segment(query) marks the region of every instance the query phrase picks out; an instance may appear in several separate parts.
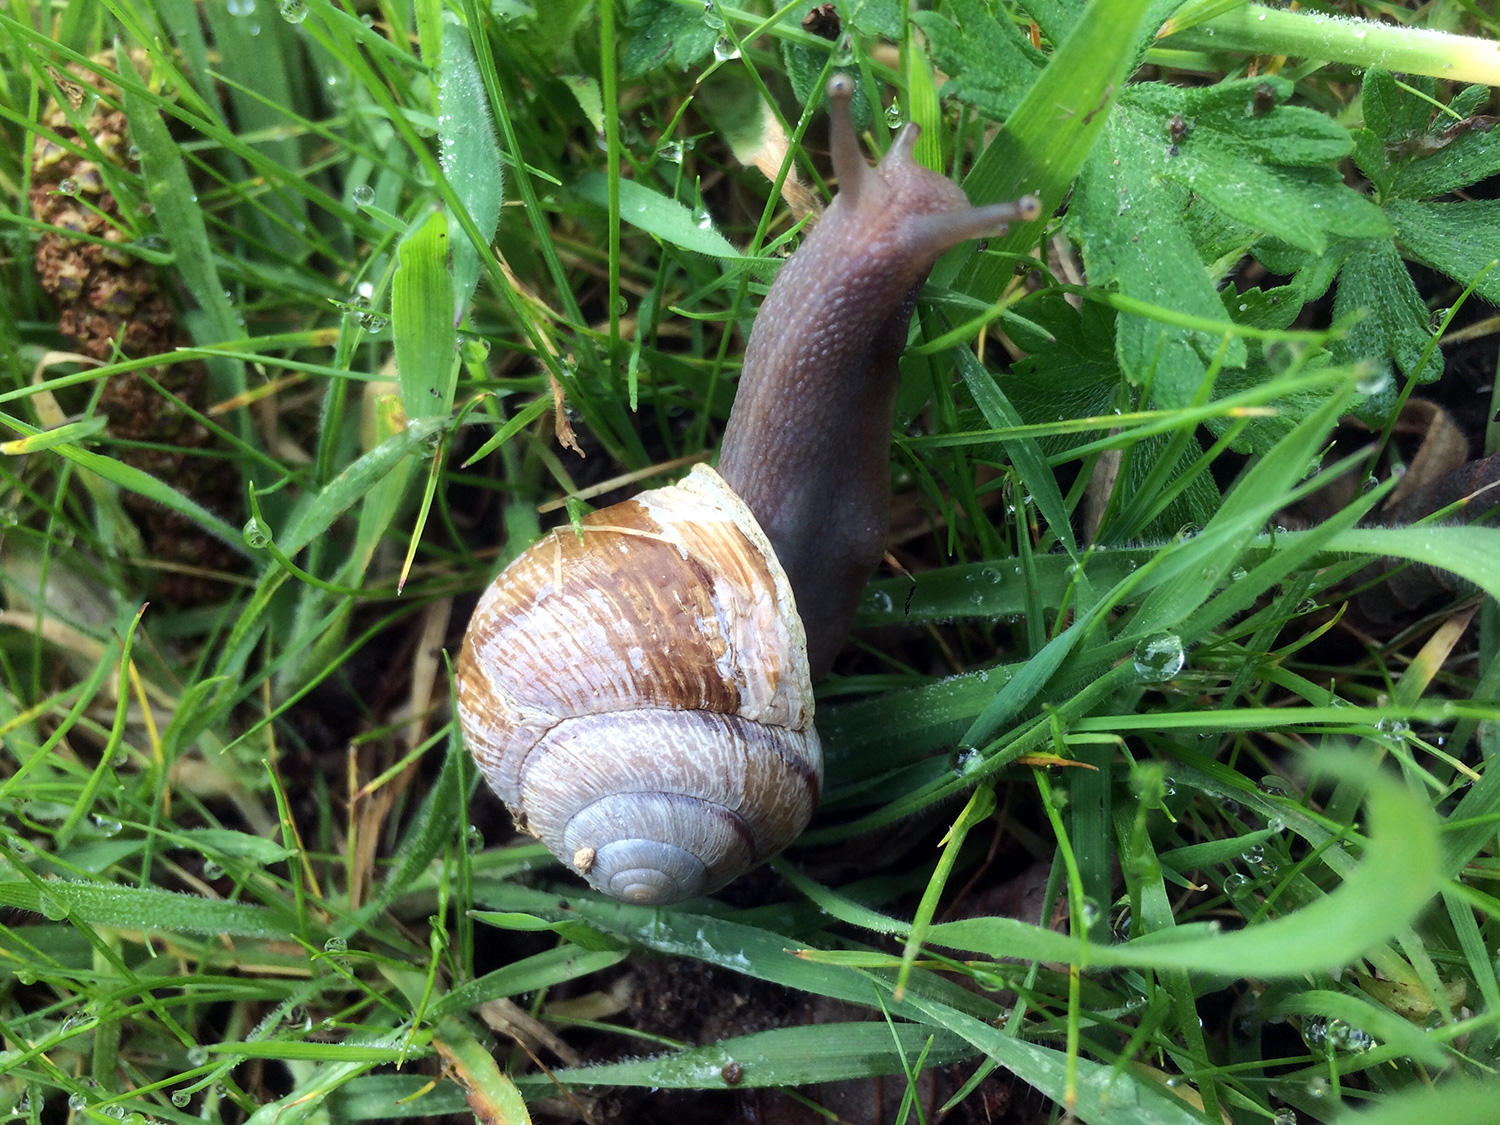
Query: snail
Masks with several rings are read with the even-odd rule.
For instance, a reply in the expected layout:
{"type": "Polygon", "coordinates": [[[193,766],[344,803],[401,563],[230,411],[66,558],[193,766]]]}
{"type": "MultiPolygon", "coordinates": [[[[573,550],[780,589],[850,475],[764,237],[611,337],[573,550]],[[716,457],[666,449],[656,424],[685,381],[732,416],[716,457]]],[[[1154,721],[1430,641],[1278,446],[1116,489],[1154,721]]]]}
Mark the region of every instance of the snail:
{"type": "Polygon", "coordinates": [[[853,81],[841,74],[830,81],[833,162],[841,190],[803,245],[782,267],[755,320],[717,471],[699,464],[685,479],[583,517],[580,527],[556,529],[516,559],[484,592],[468,626],[458,663],[458,712],[468,748],[519,824],[598,890],[624,901],[659,905],[710,893],[787,846],[810,821],[821,789],[822,769],[811,684],[826,673],[849,627],[864,584],[883,554],[889,517],[889,449],[900,358],[918,291],[937,258],[950,247],[1040,214],[1037,199],[973,208],[957,185],[914,160],[917,126],[908,124],[878,168],[865,163],[850,117],[853,81]]]}

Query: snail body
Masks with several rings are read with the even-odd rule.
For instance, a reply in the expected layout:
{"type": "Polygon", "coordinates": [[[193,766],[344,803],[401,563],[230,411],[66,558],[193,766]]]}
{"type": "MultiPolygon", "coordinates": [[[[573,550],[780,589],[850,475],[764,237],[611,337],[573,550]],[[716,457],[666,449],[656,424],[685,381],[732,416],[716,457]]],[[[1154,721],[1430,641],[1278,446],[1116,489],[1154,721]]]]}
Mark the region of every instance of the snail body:
{"type": "Polygon", "coordinates": [[[833,108],[833,157],[842,190],[800,250],[783,266],[755,321],[717,472],[701,465],[677,485],[651,490],[550,534],[514,561],[484,593],[467,630],[458,664],[458,712],[468,747],[521,826],[597,889],[628,902],[667,903],[711,892],[789,844],[812,818],[823,779],[811,684],[825,674],[846,634],[864,584],[883,554],[889,515],[889,443],[901,354],[918,291],[937,258],[951,246],[1037,214],[1036,200],[972,209],[958,186],[914,161],[916,126],[908,125],[878,169],[863,160],[849,115],[852,81],[837,75],[827,89],[833,108]]]}

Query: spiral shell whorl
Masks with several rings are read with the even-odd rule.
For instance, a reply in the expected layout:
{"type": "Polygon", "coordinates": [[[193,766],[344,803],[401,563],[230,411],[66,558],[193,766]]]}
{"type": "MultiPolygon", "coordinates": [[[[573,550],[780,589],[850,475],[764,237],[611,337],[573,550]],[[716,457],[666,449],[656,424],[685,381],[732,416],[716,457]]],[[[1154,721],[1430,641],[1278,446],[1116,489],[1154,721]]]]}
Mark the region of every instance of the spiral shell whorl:
{"type": "Polygon", "coordinates": [[[527,830],[599,890],[627,901],[662,904],[711,892],[790,843],[810,819],[821,787],[821,755],[815,730],[805,640],[787,579],[752,515],[713,470],[700,466],[680,484],[646,493],[585,518],[583,542],[566,527],[538,543],[507,568],[483,595],[468,628],[459,662],[459,712],[466,740],[489,781],[527,830]]]}

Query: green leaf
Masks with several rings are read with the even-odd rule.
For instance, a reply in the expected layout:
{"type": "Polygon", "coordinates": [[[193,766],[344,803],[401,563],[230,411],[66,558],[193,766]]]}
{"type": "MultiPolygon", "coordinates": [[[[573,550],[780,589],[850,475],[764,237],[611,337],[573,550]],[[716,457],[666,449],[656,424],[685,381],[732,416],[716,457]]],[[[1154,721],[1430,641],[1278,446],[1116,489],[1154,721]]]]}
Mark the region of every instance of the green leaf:
{"type": "Polygon", "coordinates": [[[1500,1079],[1458,1077],[1431,1087],[1418,1087],[1383,1096],[1357,1112],[1340,1113],[1336,1119],[1339,1125],[1410,1125],[1414,1122],[1448,1122],[1466,1125],[1500,1125],[1500,1079]]]}
{"type": "Polygon", "coordinates": [[[416,420],[448,415],[452,410],[459,359],[456,344],[454,284],[448,268],[449,226],[446,214],[435,210],[418,219],[401,241],[392,286],[392,329],[402,402],[408,416],[416,420]]]}
{"type": "MultiPolygon", "coordinates": [[[[667,1089],[715,1089],[790,1086],[904,1074],[926,1051],[925,1066],[944,1066],[973,1056],[978,1050],[956,1034],[910,1023],[845,1022],[781,1028],[726,1039],[710,1045],[632,1061],[554,1071],[553,1078],[567,1086],[642,1086],[667,1089]],[[737,1069],[732,1083],[726,1076],[732,1064],[737,1069]]],[[[551,1077],[539,1075],[517,1081],[523,1091],[540,1092],[551,1087],[551,1077]]]]}
{"type": "MultiPolygon", "coordinates": [[[[711,226],[702,227],[685,205],[633,180],[621,180],[620,185],[620,207],[622,221],[683,249],[729,260],[741,260],[740,252],[711,226]]],[[[600,207],[608,207],[607,180],[601,172],[584,174],[574,185],[574,191],[581,198],[600,207]]]]}
{"type": "MultiPolygon", "coordinates": [[[[1418,371],[1419,358],[1430,337],[1428,326],[1429,313],[1415,287],[1405,264],[1390,240],[1370,240],[1356,244],[1341,273],[1333,311],[1335,321],[1349,325],[1346,334],[1330,346],[1335,361],[1342,364],[1365,363],[1378,370],[1389,370],[1391,359],[1409,376],[1418,371]]],[[[1430,363],[1422,375],[1425,383],[1441,375],[1441,363],[1430,363]]]]}
{"type": "MultiPolygon", "coordinates": [[[[442,416],[412,421],[403,429],[351,464],[321,490],[301,504],[286,530],[278,534],[277,542],[288,556],[295,555],[358,503],[369,489],[388,474],[402,459],[421,450],[449,424],[449,417],[442,416]]],[[[451,298],[451,290],[444,288],[451,298]]]]}
{"type": "Polygon", "coordinates": [[[471,1010],[486,1001],[539,990],[609,968],[625,959],[627,952],[619,948],[608,950],[585,950],[574,944],[564,944],[535,955],[518,959],[476,979],[462,984],[441,998],[433,1007],[434,1016],[471,1010]]]}
{"type": "Polygon", "coordinates": [[[943,94],[968,103],[995,120],[1009,118],[1035,81],[1043,58],[1008,18],[998,18],[978,0],[953,0],[944,11],[915,11],[911,18],[929,38],[935,65],[949,74],[950,80],[943,88],[943,94]]]}
{"type": "MultiPolygon", "coordinates": [[[[443,24],[442,59],[438,82],[438,128],[441,164],[445,177],[482,235],[489,240],[496,230],[503,201],[504,176],[488,100],[469,39],[469,31],[451,16],[443,24]]],[[[453,306],[460,318],[465,314],[482,269],[480,253],[488,253],[488,246],[477,248],[466,236],[453,244],[453,306]]]]}
{"type": "Polygon", "coordinates": [[[1176,969],[1227,976],[1284,979],[1345,966],[1399,934],[1416,919],[1439,888],[1441,877],[1439,839],[1431,809],[1397,783],[1351,763],[1341,770],[1370,777],[1368,804],[1370,830],[1364,860],[1338,889],[1281,918],[1227,933],[1205,925],[1180,926],[1158,939],[1153,934],[1122,945],[1092,946],[1055,932],[1007,918],[971,919],[932,926],[927,942],[994,956],[1157,969],[1176,969]]]}
{"type": "Polygon", "coordinates": [[[247,860],[263,865],[284,861],[297,853],[275,841],[228,829],[206,828],[197,828],[181,834],[180,839],[188,846],[206,854],[247,860]]]}
{"type": "MultiPolygon", "coordinates": [[[[1445,203],[1431,203],[1391,200],[1385,209],[1396,225],[1400,242],[1409,256],[1446,274],[1465,287],[1471,283],[1500,257],[1500,200],[1487,199],[1445,203]]],[[[1492,303],[1500,303],[1500,267],[1492,270],[1476,285],[1475,292],[1492,303]]],[[[1441,363],[1434,363],[1421,381],[1430,382],[1441,373],[1441,363]]],[[[1424,304],[1422,325],[1425,335],[1427,316],[1424,304]]]]}
{"type": "MultiPolygon", "coordinates": [[[[1063,200],[1109,117],[1114,97],[1134,64],[1138,36],[1144,27],[1150,0],[1097,0],[1089,5],[996,137],[979,156],[963,185],[971,201],[977,205],[1033,193],[1041,197],[1043,218],[1034,223],[1013,224],[1007,235],[989,241],[991,248],[1012,253],[1028,253],[1038,237],[1045,216],[1063,200]]],[[[993,302],[1012,278],[1012,262],[1003,255],[963,255],[961,250],[945,256],[933,273],[933,285],[960,288],[983,301],[993,302]],[[962,271],[964,282],[955,286],[954,279],[962,271]]]]}
{"type": "Polygon", "coordinates": [[[1500,131],[1494,128],[1493,119],[1487,119],[1489,124],[1477,125],[1468,119],[1455,122],[1447,118],[1438,118],[1443,125],[1424,137],[1416,150],[1423,155],[1399,166],[1391,185],[1390,192],[1408,199],[1420,199],[1446,194],[1479,181],[1500,171],[1500,131]]]}
{"type": "Polygon", "coordinates": [[[594,951],[611,951],[623,948],[617,940],[585,924],[572,921],[550,921],[528,914],[512,912],[473,911],[470,915],[477,920],[504,930],[523,932],[553,932],[583,949],[594,951]]]}
{"type": "Polygon", "coordinates": [[[1073,1058],[1064,1052],[1022,1040],[1007,1031],[920,996],[911,1003],[933,1023],[961,1035],[991,1059],[1003,1066],[1059,1104],[1068,1103],[1073,1114],[1090,1125],[1203,1125],[1203,1118],[1160,1084],[1125,1067],[1101,1064],[1086,1058],[1073,1058]]]}
{"type": "MultiPolygon", "coordinates": [[[[1210,321],[1228,321],[1215,286],[1180,218],[1191,198],[1187,187],[1160,181],[1160,152],[1168,141],[1163,131],[1158,141],[1148,142],[1144,133],[1164,124],[1138,108],[1121,104],[1107,127],[1103,140],[1080,174],[1069,216],[1069,226],[1080,247],[1091,284],[1116,287],[1122,294],[1210,321]]],[[[1183,329],[1135,315],[1120,315],[1117,326],[1117,357],[1127,377],[1136,384],[1152,383],[1154,400],[1163,407],[1185,406],[1192,401],[1206,373],[1204,354],[1212,354],[1218,343],[1183,329]]],[[[1227,353],[1226,363],[1243,364],[1246,352],[1240,340],[1227,353]]]]}
{"type": "Polygon", "coordinates": [[[172,250],[176,269],[210,326],[211,339],[201,343],[234,341],[245,335],[220,279],[197,194],[183,164],[181,154],[152,100],[132,82],[123,84],[123,100],[133,142],[139,150],[146,191],[157,216],[163,217],[159,228],[172,250]]]}
{"type": "Polygon", "coordinates": [[[670,62],[680,70],[685,70],[708,54],[717,39],[717,32],[705,23],[701,6],[675,4],[668,0],[640,0],[629,17],[628,26],[635,32],[623,56],[621,67],[622,78],[637,78],[670,62]]]}
{"type": "Polygon", "coordinates": [[[843,0],[841,7],[847,24],[868,35],[899,42],[902,36],[902,0],[843,0]]]}
{"type": "Polygon", "coordinates": [[[0,882],[0,904],[47,915],[61,916],[61,907],[84,924],[150,932],[160,930],[285,940],[290,937],[293,928],[276,913],[261,907],[153,889],[68,881],[47,882],[45,893],[29,882],[0,882]]]}
{"type": "Polygon", "coordinates": [[[1500,529],[1481,527],[1419,525],[1402,528],[1353,528],[1342,531],[1328,542],[1328,550],[1382,556],[1392,556],[1426,564],[1458,575],[1482,589],[1493,598],[1500,599],[1500,529]]]}
{"type": "MultiPolygon", "coordinates": [[[[1039,511],[1070,556],[1076,559],[1078,552],[1069,517],[1055,477],[1034,438],[1024,436],[1001,442],[1007,454],[1031,492],[1039,511]]],[[[1021,419],[1007,399],[994,377],[967,348],[955,348],[953,353],[957,367],[969,391],[990,426],[997,429],[1021,425],[1021,419]]]]}

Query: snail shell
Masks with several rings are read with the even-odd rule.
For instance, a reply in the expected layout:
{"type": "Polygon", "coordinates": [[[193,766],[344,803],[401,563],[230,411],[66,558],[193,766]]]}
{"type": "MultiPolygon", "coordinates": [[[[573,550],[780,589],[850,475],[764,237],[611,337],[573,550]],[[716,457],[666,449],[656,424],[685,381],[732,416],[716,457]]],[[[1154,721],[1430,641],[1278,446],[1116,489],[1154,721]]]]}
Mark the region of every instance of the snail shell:
{"type": "Polygon", "coordinates": [[[804,633],[786,575],[753,514],[712,468],[699,465],[678,485],[652,490],[583,518],[581,539],[571,528],[559,528],[515,560],[485,591],[466,633],[458,665],[458,710],[467,744],[490,783],[523,827],[599,890],[626,902],[669,903],[711,892],[788,845],[808,823],[819,797],[822,770],[804,633]]]}

